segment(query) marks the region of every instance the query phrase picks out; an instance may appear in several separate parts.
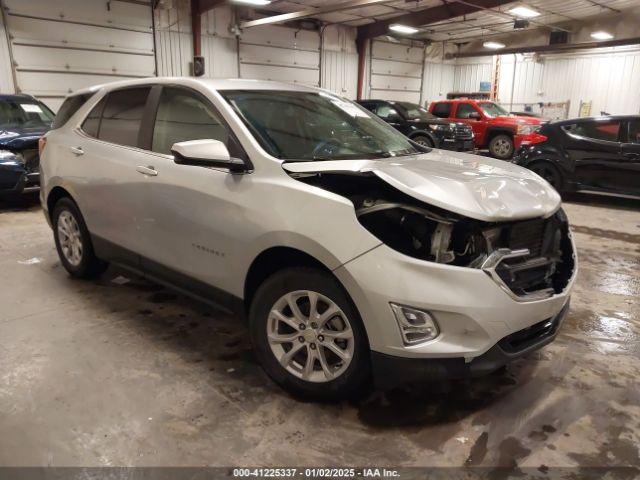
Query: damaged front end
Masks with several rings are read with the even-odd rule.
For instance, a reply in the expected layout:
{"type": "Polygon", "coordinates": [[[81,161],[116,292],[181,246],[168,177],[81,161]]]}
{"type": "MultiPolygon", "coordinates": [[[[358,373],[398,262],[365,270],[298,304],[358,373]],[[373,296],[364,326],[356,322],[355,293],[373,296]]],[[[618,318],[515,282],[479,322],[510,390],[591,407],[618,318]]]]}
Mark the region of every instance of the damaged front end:
{"type": "Polygon", "coordinates": [[[372,234],[389,247],[403,254],[421,260],[465,268],[482,269],[511,297],[519,301],[528,301],[548,298],[563,291],[569,283],[575,269],[575,258],[566,216],[561,208],[548,217],[514,221],[490,222],[473,219],[426,204],[396,189],[374,175],[364,174],[319,173],[295,175],[297,179],[344,196],[353,203],[358,221],[372,234]]]}

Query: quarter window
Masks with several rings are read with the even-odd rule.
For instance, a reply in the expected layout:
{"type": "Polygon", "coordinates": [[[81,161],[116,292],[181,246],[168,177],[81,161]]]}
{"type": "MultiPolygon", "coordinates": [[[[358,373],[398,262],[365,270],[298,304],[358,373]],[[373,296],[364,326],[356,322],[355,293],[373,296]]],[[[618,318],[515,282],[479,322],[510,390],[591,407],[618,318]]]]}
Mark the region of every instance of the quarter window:
{"type": "Polygon", "coordinates": [[[442,118],[449,118],[451,111],[451,104],[449,103],[439,103],[434,106],[432,113],[436,116],[442,118]]]}
{"type": "Polygon", "coordinates": [[[219,140],[229,147],[229,133],[212,106],[197,94],[188,90],[180,88],[167,87],[163,89],[160,100],[155,121],[152,145],[152,150],[159,153],[170,154],[172,145],[179,142],[191,140],[208,139],[219,140]]]}
{"type": "Polygon", "coordinates": [[[150,87],[143,87],[141,88],[132,88],[113,91],[109,93],[103,111],[98,133],[98,138],[105,141],[128,146],[138,146],[138,136],[145,106],[150,87]]]}
{"type": "Polygon", "coordinates": [[[567,132],[571,134],[592,139],[617,142],[619,137],[620,123],[619,121],[587,121],[565,126],[562,128],[567,132]]]}
{"type": "Polygon", "coordinates": [[[97,138],[99,131],[101,117],[105,102],[105,98],[103,98],[90,112],[84,121],[81,127],[84,132],[88,135],[97,138]]]}

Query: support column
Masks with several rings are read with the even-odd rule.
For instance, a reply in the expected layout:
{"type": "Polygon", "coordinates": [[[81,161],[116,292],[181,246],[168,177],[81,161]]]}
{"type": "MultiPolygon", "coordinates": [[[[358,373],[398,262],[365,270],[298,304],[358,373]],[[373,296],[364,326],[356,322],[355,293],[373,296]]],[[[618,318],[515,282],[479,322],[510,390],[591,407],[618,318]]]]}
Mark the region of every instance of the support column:
{"type": "Polygon", "coordinates": [[[356,44],[358,56],[358,64],[357,87],[357,99],[361,100],[363,96],[363,92],[365,73],[366,49],[367,40],[363,38],[356,38],[356,44]]]}

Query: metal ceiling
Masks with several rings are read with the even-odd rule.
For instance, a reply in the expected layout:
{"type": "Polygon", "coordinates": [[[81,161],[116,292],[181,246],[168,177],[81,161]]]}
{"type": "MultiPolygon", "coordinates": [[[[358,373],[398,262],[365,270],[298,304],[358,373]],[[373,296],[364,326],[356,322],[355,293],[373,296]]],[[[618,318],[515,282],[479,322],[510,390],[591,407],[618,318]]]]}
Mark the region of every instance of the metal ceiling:
{"type": "MultiPolygon", "coordinates": [[[[274,0],[268,7],[270,11],[282,13],[297,12],[315,7],[324,12],[312,17],[331,24],[341,24],[349,26],[360,26],[401,15],[449,3],[459,3],[474,4],[474,0],[393,0],[353,9],[331,12],[327,12],[328,7],[345,3],[339,0],[274,0]]],[[[435,41],[464,41],[513,31],[514,16],[508,12],[512,5],[503,6],[484,10],[448,20],[434,23],[424,27],[421,32],[413,37],[426,38],[435,41]]],[[[566,22],[579,20],[603,14],[610,14],[633,8],[640,8],[640,0],[526,0],[525,4],[541,12],[541,15],[531,20],[531,27],[555,29],[557,25],[566,22]]]]}

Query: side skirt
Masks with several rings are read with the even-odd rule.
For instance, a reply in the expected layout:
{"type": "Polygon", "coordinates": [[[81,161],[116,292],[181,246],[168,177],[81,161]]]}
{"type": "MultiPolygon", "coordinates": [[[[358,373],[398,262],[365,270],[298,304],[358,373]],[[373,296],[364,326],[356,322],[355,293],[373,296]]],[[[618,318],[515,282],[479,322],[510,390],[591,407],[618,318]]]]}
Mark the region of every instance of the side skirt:
{"type": "Polygon", "coordinates": [[[244,320],[247,318],[243,300],[237,296],[158,263],[117,245],[96,235],[92,235],[92,242],[96,256],[102,259],[113,263],[146,279],[164,286],[179,293],[192,298],[200,302],[239,316],[244,320]]]}

